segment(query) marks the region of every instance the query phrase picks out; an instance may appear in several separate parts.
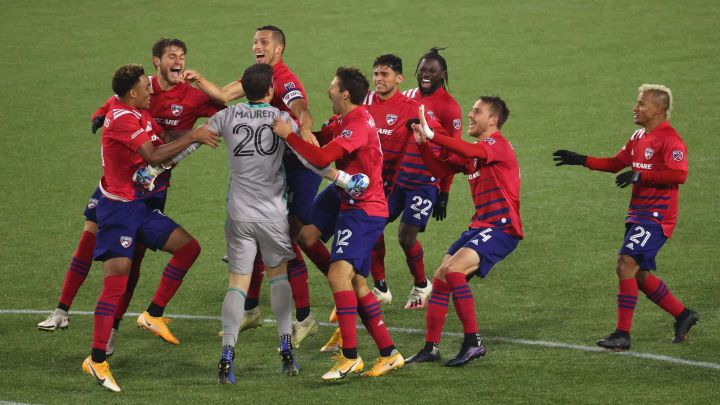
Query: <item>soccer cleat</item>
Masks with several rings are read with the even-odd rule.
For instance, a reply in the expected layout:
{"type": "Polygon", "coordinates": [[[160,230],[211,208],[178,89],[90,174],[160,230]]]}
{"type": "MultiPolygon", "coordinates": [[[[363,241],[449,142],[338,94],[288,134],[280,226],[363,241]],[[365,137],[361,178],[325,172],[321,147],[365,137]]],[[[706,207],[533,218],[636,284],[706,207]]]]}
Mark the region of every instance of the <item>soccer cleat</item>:
{"type": "Polygon", "coordinates": [[[221,356],[218,366],[218,382],[221,384],[235,384],[236,380],[234,374],[234,357],[235,359],[234,348],[228,345],[222,347],[221,356]]]}
{"type": "Polygon", "coordinates": [[[58,329],[64,329],[68,328],[69,324],[69,317],[67,312],[60,309],[57,309],[51,313],[45,321],[38,323],[37,327],[39,330],[52,332],[58,329]]]}
{"type": "Polygon", "coordinates": [[[411,291],[407,302],[404,309],[422,309],[425,305],[428,297],[432,290],[432,285],[428,280],[425,288],[414,286],[411,291]]]}
{"type": "Polygon", "coordinates": [[[180,341],[172,334],[167,326],[169,322],[169,318],[159,317],[151,317],[147,311],[144,311],[138,318],[136,322],[137,326],[150,332],[164,340],[172,344],[179,345],[180,341]]]}
{"type": "Polygon", "coordinates": [[[338,327],[330,338],[320,350],[322,352],[334,352],[340,349],[342,345],[342,336],[339,328],[338,327]]]}
{"type": "Polygon", "coordinates": [[[486,347],[481,343],[477,346],[469,346],[463,345],[460,350],[455,357],[449,360],[445,364],[445,366],[450,367],[455,367],[462,366],[474,359],[482,357],[486,354],[486,347]]]}
{"type": "Polygon", "coordinates": [[[261,310],[259,306],[245,311],[244,314],[243,319],[240,325],[240,332],[251,329],[261,327],[263,322],[261,310]]]}
{"type": "Polygon", "coordinates": [[[299,367],[292,350],[292,344],[289,342],[292,340],[289,335],[283,335],[288,337],[287,338],[283,337],[281,341],[279,353],[281,358],[282,365],[282,369],[284,374],[290,376],[295,376],[299,374],[299,367]]]}
{"type": "Polygon", "coordinates": [[[303,321],[299,322],[293,322],[293,335],[292,337],[293,347],[298,348],[300,347],[300,343],[307,337],[316,334],[318,330],[319,324],[310,313],[303,321]]]}
{"type": "Polygon", "coordinates": [[[631,346],[631,340],[629,334],[624,335],[618,332],[614,332],[606,337],[596,342],[597,346],[615,351],[629,350],[631,346]]]}
{"type": "Polygon", "coordinates": [[[82,367],[84,372],[94,378],[97,383],[102,386],[116,392],[122,391],[115,381],[109,369],[109,364],[105,361],[101,363],[94,363],[89,355],[83,362],[82,367]]]}
{"type": "Polygon", "coordinates": [[[397,350],[393,350],[393,352],[390,356],[384,357],[380,357],[376,358],[375,362],[372,368],[364,373],[363,374],[364,376],[373,377],[378,377],[386,374],[393,370],[399,369],[403,367],[405,363],[405,361],[403,357],[397,350]]]}
{"type": "Polygon", "coordinates": [[[106,356],[109,357],[113,355],[114,353],[114,348],[115,340],[116,340],[119,333],[118,329],[112,328],[110,336],[107,343],[106,352],[106,356]]]}
{"type": "Polygon", "coordinates": [[[682,313],[680,319],[677,320],[674,325],[675,335],[671,343],[680,343],[684,342],[688,340],[688,335],[689,331],[699,320],[699,314],[691,309],[686,309],[684,316],[682,313]]]}
{"type": "Polygon", "coordinates": [[[222,261],[226,263],[229,263],[229,259],[227,255],[225,255],[224,257],[223,255],[222,261]]]}
{"type": "Polygon", "coordinates": [[[433,345],[433,348],[430,350],[425,350],[424,348],[414,355],[404,360],[406,365],[413,364],[429,362],[435,362],[440,360],[441,356],[439,348],[437,345],[433,345]]]}
{"type": "Polygon", "coordinates": [[[361,372],[364,367],[363,361],[359,356],[354,359],[348,359],[343,356],[341,352],[333,356],[333,358],[336,362],[332,368],[321,377],[322,379],[327,381],[332,380],[344,379],[350,372],[357,374],[361,372]]]}
{"type": "Polygon", "coordinates": [[[372,291],[376,298],[379,303],[384,304],[391,304],[392,300],[392,294],[388,287],[386,292],[383,292],[376,287],[374,287],[372,291]]]}

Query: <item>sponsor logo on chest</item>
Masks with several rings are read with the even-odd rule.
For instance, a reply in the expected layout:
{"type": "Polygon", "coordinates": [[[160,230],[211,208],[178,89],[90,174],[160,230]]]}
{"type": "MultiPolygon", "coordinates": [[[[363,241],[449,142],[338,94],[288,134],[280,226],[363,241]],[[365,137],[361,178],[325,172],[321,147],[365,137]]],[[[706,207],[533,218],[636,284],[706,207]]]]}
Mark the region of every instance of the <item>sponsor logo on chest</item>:
{"type": "Polygon", "coordinates": [[[643,169],[650,170],[653,168],[653,164],[651,163],[645,163],[633,162],[632,165],[633,168],[643,169]]]}
{"type": "Polygon", "coordinates": [[[171,111],[173,115],[177,117],[178,116],[182,113],[184,107],[182,105],[176,104],[172,104],[171,107],[171,111]]]}
{"type": "Polygon", "coordinates": [[[377,133],[378,131],[378,135],[383,135],[388,136],[392,135],[393,131],[394,130],[390,129],[378,128],[377,133]]]}

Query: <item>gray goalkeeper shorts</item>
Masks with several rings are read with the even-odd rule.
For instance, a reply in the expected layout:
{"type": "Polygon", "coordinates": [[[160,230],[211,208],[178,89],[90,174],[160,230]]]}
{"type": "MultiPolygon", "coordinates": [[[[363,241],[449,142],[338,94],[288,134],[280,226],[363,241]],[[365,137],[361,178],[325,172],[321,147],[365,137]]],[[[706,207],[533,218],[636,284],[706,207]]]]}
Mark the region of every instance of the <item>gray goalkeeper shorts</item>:
{"type": "Polygon", "coordinates": [[[286,216],[275,222],[254,222],[236,221],[228,218],[226,224],[225,231],[229,269],[232,273],[244,275],[252,274],[253,265],[258,249],[262,254],[264,264],[268,267],[277,267],[283,262],[295,258],[291,242],[289,225],[286,216]]]}

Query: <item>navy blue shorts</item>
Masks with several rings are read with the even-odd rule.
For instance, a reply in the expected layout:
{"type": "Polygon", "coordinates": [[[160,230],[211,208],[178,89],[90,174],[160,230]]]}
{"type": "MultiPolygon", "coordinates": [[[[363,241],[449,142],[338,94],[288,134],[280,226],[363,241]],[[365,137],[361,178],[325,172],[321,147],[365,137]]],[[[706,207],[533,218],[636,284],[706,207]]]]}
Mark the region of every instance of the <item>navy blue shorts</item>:
{"type": "Polygon", "coordinates": [[[136,243],[139,243],[153,250],[161,249],[166,243],[170,235],[179,225],[163,214],[162,209],[153,207],[153,203],[157,204],[161,201],[157,199],[140,200],[128,202],[118,202],[101,195],[96,208],[98,230],[94,255],[94,259],[103,261],[115,257],[125,257],[132,258],[136,243]]]}
{"type": "Polygon", "coordinates": [[[387,218],[368,215],[365,211],[358,209],[350,209],[339,212],[333,231],[334,236],[330,252],[330,263],[343,260],[352,264],[356,273],[364,277],[369,276],[371,261],[371,251],[376,241],[384,229],[387,222],[387,218]]]}
{"type": "Polygon", "coordinates": [[[402,212],[401,223],[415,226],[419,228],[421,232],[425,230],[426,225],[432,212],[438,193],[437,187],[430,185],[411,190],[402,187],[396,186],[388,198],[389,222],[396,220],[402,212]]]}
{"type": "Polygon", "coordinates": [[[313,202],[309,223],[317,227],[321,232],[321,240],[326,243],[333,234],[340,207],[341,199],[339,192],[334,185],[328,185],[316,196],[313,202]]]}
{"type": "Polygon", "coordinates": [[[288,196],[288,209],[289,215],[295,215],[305,224],[309,224],[311,220],[311,213],[315,196],[322,179],[321,177],[303,166],[299,167],[294,166],[286,167],[287,194],[288,196]]]}
{"type": "MultiPolygon", "coordinates": [[[[90,198],[83,214],[87,220],[92,222],[97,223],[96,208],[99,200],[102,195],[102,192],[98,186],[90,198]]],[[[167,189],[163,190],[140,200],[142,201],[153,209],[158,209],[164,212],[167,194],[167,189]]]]}
{"type": "Polygon", "coordinates": [[[475,251],[480,257],[480,262],[475,274],[481,278],[485,278],[495,264],[499,262],[510,254],[517,246],[520,239],[512,235],[508,234],[497,228],[471,228],[460,236],[447,251],[448,254],[453,255],[462,248],[469,248],[475,251]]]}
{"type": "Polygon", "coordinates": [[[626,230],[623,244],[619,252],[620,255],[625,255],[632,256],[642,270],[656,270],[656,263],[655,259],[657,254],[667,239],[660,224],[648,224],[626,223],[626,230]]]}

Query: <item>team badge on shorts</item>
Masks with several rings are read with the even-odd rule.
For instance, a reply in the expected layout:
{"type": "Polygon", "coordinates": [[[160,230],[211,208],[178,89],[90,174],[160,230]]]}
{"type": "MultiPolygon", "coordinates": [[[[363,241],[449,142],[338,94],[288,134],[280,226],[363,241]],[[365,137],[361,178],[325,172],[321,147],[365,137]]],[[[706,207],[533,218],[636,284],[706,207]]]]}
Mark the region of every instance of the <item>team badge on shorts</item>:
{"type": "Polygon", "coordinates": [[[398,116],[394,114],[387,114],[386,117],[386,121],[388,125],[393,125],[397,120],[398,116]]]}
{"type": "Polygon", "coordinates": [[[171,111],[174,116],[178,116],[182,113],[183,109],[183,105],[173,104],[171,106],[171,111]]]}
{"type": "Polygon", "coordinates": [[[684,153],[682,151],[678,150],[672,152],[672,157],[674,161],[682,161],[684,157],[684,153]]]}
{"type": "Polygon", "coordinates": [[[645,155],[646,160],[650,160],[652,157],[654,153],[654,149],[647,147],[649,148],[646,148],[644,153],[645,155]]]}
{"type": "Polygon", "coordinates": [[[120,243],[123,248],[127,248],[131,246],[132,242],[132,237],[126,236],[121,236],[120,239],[120,243]]]}
{"type": "Polygon", "coordinates": [[[87,208],[89,209],[93,209],[97,207],[98,201],[98,200],[94,198],[90,198],[89,203],[88,201],[87,208]]]}
{"type": "Polygon", "coordinates": [[[461,119],[454,119],[453,122],[453,127],[457,130],[461,129],[462,123],[461,119]]]}

